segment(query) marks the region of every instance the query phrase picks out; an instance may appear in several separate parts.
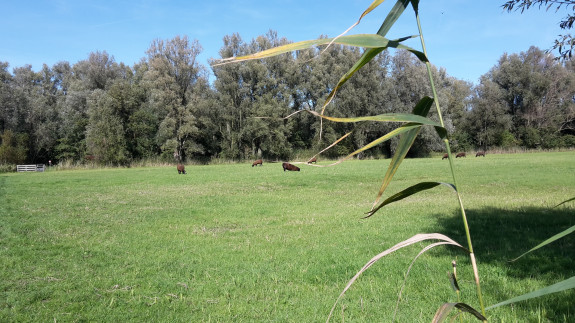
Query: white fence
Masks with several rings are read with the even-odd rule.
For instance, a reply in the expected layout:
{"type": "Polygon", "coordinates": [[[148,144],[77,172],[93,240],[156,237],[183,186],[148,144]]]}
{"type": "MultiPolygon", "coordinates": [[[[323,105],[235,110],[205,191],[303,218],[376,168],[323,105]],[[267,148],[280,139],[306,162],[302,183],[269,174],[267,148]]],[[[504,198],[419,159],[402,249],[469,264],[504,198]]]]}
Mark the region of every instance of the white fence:
{"type": "Polygon", "coordinates": [[[43,164],[35,164],[33,165],[17,165],[17,172],[43,172],[45,169],[45,165],[43,164]]]}

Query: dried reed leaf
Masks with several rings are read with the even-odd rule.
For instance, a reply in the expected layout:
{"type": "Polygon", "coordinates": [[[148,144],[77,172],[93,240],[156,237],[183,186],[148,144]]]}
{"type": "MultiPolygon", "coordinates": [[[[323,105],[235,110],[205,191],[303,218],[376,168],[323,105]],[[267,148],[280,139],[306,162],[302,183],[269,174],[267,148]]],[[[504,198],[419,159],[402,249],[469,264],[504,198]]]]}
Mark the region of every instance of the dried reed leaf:
{"type": "Polygon", "coordinates": [[[422,241],[429,240],[438,240],[442,241],[446,244],[457,246],[465,250],[465,248],[450,238],[442,234],[436,233],[429,234],[418,234],[408,239],[403,241],[384,251],[374,257],[365,264],[348,283],[338,297],[329,314],[327,321],[329,321],[337,304],[344,294],[359,277],[359,276],[376,262],[380,259],[387,255],[392,253],[402,248],[422,241]]]}
{"type": "Polygon", "coordinates": [[[406,272],[402,286],[399,293],[398,292],[398,297],[395,308],[393,317],[392,322],[394,322],[399,308],[399,305],[403,291],[405,287],[407,280],[407,278],[416,260],[428,250],[433,248],[437,246],[443,245],[450,244],[449,242],[438,242],[427,246],[421,250],[418,254],[412,261],[406,272]]]}

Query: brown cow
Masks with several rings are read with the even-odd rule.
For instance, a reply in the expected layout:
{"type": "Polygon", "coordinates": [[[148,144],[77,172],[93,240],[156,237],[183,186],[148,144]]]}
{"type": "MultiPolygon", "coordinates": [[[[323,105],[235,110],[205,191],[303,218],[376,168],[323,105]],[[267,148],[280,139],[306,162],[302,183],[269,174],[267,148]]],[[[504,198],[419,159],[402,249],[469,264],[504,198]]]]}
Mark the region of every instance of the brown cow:
{"type": "Polygon", "coordinates": [[[443,155],[442,160],[447,159],[448,158],[448,154],[447,153],[443,155]]]}
{"type": "Polygon", "coordinates": [[[457,158],[462,157],[466,157],[466,153],[465,152],[461,152],[457,154],[456,157],[457,158]]]}
{"type": "Polygon", "coordinates": [[[480,151],[476,153],[476,157],[482,156],[485,157],[485,151],[480,151]]]}
{"type": "Polygon", "coordinates": [[[286,162],[285,161],[282,165],[284,172],[287,170],[290,171],[300,171],[300,168],[296,166],[286,162]]]}
{"type": "Polygon", "coordinates": [[[312,158],[307,162],[308,164],[315,163],[317,164],[317,159],[318,158],[314,157],[312,158]]]}
{"type": "Polygon", "coordinates": [[[186,174],[185,167],[183,164],[178,164],[177,166],[178,174],[186,174]]]}
{"type": "Polygon", "coordinates": [[[261,159],[257,159],[259,160],[254,161],[252,165],[252,167],[256,166],[258,165],[263,166],[263,160],[261,159]]]}

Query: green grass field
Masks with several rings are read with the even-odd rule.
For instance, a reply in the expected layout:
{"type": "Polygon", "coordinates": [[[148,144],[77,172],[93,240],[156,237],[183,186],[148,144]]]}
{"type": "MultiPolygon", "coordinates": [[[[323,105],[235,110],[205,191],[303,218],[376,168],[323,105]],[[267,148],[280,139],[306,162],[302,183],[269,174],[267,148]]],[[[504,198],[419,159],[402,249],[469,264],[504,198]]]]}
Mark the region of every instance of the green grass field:
{"type": "MultiPolygon", "coordinates": [[[[389,160],[349,161],[334,167],[323,168],[301,165],[301,172],[283,172],[280,163],[264,163],[263,168],[243,164],[187,166],[188,175],[178,175],[175,167],[79,170],[0,174],[0,322],[156,322],[325,322],[331,308],[349,279],[374,255],[418,233],[441,232],[466,245],[455,195],[443,185],[386,207],[369,219],[361,219],[373,204],[389,160]]],[[[554,209],[553,205],[575,196],[575,152],[496,155],[455,160],[459,183],[468,215],[486,306],[545,286],[575,275],[575,237],[571,235],[512,263],[508,261],[551,236],[575,224],[575,202],[554,209]]],[[[458,301],[448,279],[452,261],[457,259],[462,301],[478,308],[470,265],[466,254],[449,247],[437,247],[418,259],[409,275],[397,315],[398,322],[429,322],[442,303],[458,301]]],[[[407,267],[424,244],[404,248],[379,262],[363,274],[338,304],[331,322],[390,322],[407,267]]],[[[488,311],[489,320],[495,322],[575,322],[574,290],[488,311]]],[[[386,195],[422,181],[451,181],[446,159],[406,159],[386,195]]]]}

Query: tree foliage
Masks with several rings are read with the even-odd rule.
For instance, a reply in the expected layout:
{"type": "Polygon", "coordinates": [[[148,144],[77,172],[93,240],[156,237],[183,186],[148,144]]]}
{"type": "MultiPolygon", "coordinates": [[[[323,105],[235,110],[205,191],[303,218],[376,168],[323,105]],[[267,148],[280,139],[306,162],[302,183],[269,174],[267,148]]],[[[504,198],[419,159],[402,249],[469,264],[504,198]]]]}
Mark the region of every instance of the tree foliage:
{"type": "MultiPolygon", "coordinates": [[[[123,165],[135,160],[160,157],[170,161],[176,156],[180,159],[206,162],[214,158],[240,160],[262,158],[269,160],[290,160],[304,151],[319,151],[349,133],[338,145],[324,153],[324,157],[335,158],[346,155],[381,137],[396,126],[390,123],[338,123],[320,119],[308,113],[297,113],[306,110],[319,112],[342,75],[362,56],[365,50],[343,45],[314,47],[242,64],[225,64],[211,67],[214,79],[210,81],[208,69],[196,60],[202,49],[197,41],[180,36],[167,40],[154,40],[143,59],[132,67],[116,62],[114,57],[105,52],[90,53],[87,59],[74,64],[60,62],[51,67],[45,65],[37,73],[28,65],[9,70],[9,63],[0,63],[0,133],[18,134],[25,161],[38,162],[65,160],[83,161],[88,156],[94,156],[97,162],[112,165],[123,165]]],[[[452,77],[443,69],[431,68],[437,84],[437,99],[444,108],[444,121],[454,148],[460,150],[487,149],[517,146],[542,149],[575,146],[575,94],[574,65],[569,61],[558,61],[540,49],[533,47],[525,52],[503,55],[494,67],[484,75],[476,86],[452,77]]],[[[424,64],[406,51],[399,50],[394,52],[382,51],[343,85],[325,112],[334,117],[352,117],[411,111],[417,99],[430,92],[424,64]]],[[[245,55],[290,43],[272,30],[247,42],[238,34],[225,36],[219,53],[222,58],[245,55]]],[[[444,149],[433,128],[424,127],[407,156],[425,156],[444,149]]],[[[360,158],[372,156],[390,157],[397,147],[396,138],[358,154],[360,158]]],[[[437,118],[432,110],[430,118],[437,118]]]]}
{"type": "Polygon", "coordinates": [[[5,130],[0,136],[0,163],[7,164],[16,164],[23,163],[26,158],[27,148],[26,143],[29,137],[25,134],[14,133],[10,130],[5,130]]]}
{"type": "MultiPolygon", "coordinates": [[[[515,10],[520,10],[522,14],[524,11],[536,6],[540,9],[544,6],[546,10],[553,9],[558,10],[564,7],[568,10],[575,10],[575,1],[571,0],[508,0],[502,7],[509,12],[515,10]]],[[[552,49],[559,51],[559,58],[567,60],[571,59],[573,51],[575,47],[575,40],[571,34],[567,34],[563,35],[560,35],[554,42],[552,49]]],[[[560,29],[571,29],[575,20],[575,14],[569,14],[559,22],[560,29]]]]}
{"type": "Polygon", "coordinates": [[[494,68],[482,77],[475,96],[473,108],[468,114],[467,127],[472,127],[471,133],[475,133],[475,144],[479,146],[502,146],[517,145],[529,148],[553,148],[569,146],[567,142],[573,134],[570,130],[570,124],[574,118],[575,75],[551,56],[532,46],[528,51],[517,54],[504,54],[494,68]]]}

